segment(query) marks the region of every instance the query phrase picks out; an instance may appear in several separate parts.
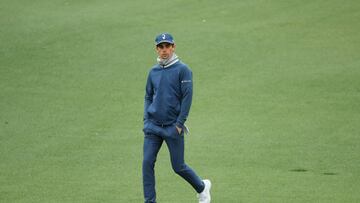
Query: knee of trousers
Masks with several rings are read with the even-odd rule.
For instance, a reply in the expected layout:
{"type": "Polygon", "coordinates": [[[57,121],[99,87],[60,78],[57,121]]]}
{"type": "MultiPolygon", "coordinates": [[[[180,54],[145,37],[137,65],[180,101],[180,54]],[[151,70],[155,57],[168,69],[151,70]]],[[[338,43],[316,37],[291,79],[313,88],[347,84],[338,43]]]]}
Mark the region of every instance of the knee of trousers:
{"type": "Polygon", "coordinates": [[[187,165],[186,164],[183,164],[179,165],[173,165],[172,167],[175,173],[179,175],[181,175],[185,173],[187,169],[187,165]]]}
{"type": "Polygon", "coordinates": [[[143,162],[143,167],[154,167],[156,160],[157,159],[145,159],[144,157],[143,162]]]}

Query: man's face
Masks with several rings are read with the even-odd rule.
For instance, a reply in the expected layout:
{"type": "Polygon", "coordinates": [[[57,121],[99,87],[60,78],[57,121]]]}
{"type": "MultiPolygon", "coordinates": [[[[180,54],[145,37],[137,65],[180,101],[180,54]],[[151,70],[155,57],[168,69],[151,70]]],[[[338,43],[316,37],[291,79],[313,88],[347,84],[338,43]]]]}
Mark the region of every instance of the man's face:
{"type": "Polygon", "coordinates": [[[164,43],[161,43],[156,46],[156,50],[158,55],[161,59],[167,59],[171,56],[172,56],[173,53],[175,49],[175,44],[171,44],[166,42],[162,42],[164,43]]]}

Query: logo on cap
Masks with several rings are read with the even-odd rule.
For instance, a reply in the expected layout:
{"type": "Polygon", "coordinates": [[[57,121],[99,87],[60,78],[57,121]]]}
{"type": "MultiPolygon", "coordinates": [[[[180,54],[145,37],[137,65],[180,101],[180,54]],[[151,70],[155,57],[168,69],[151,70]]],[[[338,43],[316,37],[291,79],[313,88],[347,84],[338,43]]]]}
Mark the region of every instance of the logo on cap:
{"type": "Polygon", "coordinates": [[[159,34],[157,37],[156,35],[155,41],[155,45],[157,45],[161,43],[166,42],[172,44],[174,44],[174,40],[171,34],[167,33],[163,33],[159,34]]]}

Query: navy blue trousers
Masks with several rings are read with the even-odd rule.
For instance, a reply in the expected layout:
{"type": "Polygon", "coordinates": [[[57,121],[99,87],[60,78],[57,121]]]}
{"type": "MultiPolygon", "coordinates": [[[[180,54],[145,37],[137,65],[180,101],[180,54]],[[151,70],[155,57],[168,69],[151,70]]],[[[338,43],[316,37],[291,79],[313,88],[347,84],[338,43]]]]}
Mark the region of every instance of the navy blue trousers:
{"type": "Polygon", "coordinates": [[[202,192],[204,188],[204,184],[201,179],[190,167],[185,164],[184,159],[184,138],[183,133],[178,134],[176,127],[173,125],[163,127],[155,125],[149,121],[147,121],[144,126],[144,130],[145,136],[144,135],[143,156],[142,170],[143,176],[143,186],[145,203],[156,203],[155,179],[154,172],[154,168],[156,160],[157,155],[162,145],[164,140],[167,144],[170,155],[172,167],[175,173],[177,174],[187,181],[196,191],[198,193],[202,192]]]}

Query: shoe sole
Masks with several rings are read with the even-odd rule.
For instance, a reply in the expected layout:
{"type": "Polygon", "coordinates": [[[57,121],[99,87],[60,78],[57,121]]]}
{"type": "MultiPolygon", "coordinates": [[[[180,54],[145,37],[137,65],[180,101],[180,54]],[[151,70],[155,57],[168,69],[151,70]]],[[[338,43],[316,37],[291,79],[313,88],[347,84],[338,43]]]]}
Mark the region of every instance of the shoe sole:
{"type": "Polygon", "coordinates": [[[210,192],[212,184],[210,180],[207,180],[209,184],[209,190],[208,188],[209,195],[209,199],[208,203],[212,202],[211,201],[211,196],[210,192]]]}

